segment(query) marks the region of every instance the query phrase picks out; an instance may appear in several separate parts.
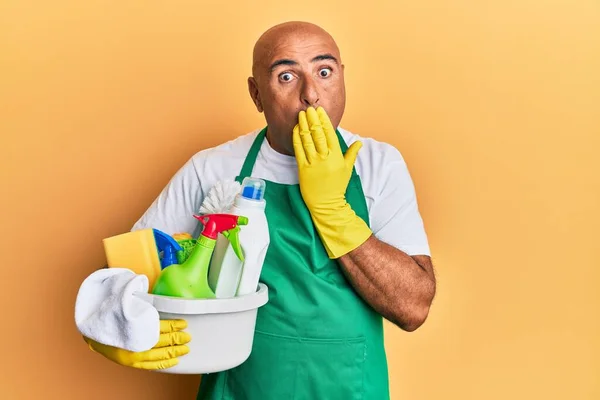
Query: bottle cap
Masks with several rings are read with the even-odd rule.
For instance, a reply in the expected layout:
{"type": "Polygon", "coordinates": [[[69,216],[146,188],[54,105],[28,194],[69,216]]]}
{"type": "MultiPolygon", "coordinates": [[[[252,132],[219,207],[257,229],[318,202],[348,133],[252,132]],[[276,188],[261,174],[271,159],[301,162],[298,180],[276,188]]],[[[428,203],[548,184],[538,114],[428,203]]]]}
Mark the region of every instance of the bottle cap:
{"type": "Polygon", "coordinates": [[[263,200],[266,184],[264,180],[258,178],[246,177],[242,183],[241,196],[245,198],[259,201],[263,200]]]}

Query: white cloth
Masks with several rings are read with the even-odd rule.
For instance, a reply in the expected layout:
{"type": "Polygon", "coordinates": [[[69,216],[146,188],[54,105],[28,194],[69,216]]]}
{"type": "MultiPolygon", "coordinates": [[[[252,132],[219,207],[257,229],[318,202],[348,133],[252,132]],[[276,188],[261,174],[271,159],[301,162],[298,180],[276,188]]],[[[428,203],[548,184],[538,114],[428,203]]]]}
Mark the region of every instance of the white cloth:
{"type": "MultiPolygon", "coordinates": [[[[418,209],[415,189],[406,164],[400,152],[394,146],[368,138],[361,137],[342,128],[338,128],[348,147],[357,140],[362,140],[363,146],[359,152],[355,165],[357,173],[360,177],[368,208],[371,228],[374,234],[378,239],[398,248],[410,255],[431,255],[422,219],[418,209]]],[[[260,128],[221,145],[198,152],[175,174],[150,207],[131,229],[156,228],[170,234],[186,232],[196,236],[200,233],[199,225],[192,215],[198,211],[204,198],[212,186],[218,181],[234,179],[239,173],[249,150],[260,128]]],[[[298,184],[298,173],[295,157],[281,154],[272,149],[267,140],[264,139],[251,176],[283,184],[298,184]]]]}
{"type": "Polygon", "coordinates": [[[159,314],[152,304],[134,295],[136,291],[147,293],[149,284],[148,278],[144,275],[139,275],[128,269],[120,268],[107,268],[96,271],[86,278],[80,287],[76,300],[75,309],[75,319],[78,330],[85,336],[104,344],[136,352],[148,350],[156,344],[159,338],[160,330],[159,314]]]}

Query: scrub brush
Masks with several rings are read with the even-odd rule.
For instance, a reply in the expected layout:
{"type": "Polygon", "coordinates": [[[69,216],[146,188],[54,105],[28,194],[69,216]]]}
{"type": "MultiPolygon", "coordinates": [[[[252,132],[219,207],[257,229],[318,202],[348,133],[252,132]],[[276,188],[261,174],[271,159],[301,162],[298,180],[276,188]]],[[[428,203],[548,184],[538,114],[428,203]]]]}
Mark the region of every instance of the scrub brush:
{"type": "Polygon", "coordinates": [[[234,180],[218,181],[210,190],[204,199],[199,210],[199,215],[208,214],[226,213],[233,203],[237,194],[241,191],[241,184],[234,180]]]}
{"type": "MultiPolygon", "coordinates": [[[[207,195],[204,199],[201,205],[198,213],[201,215],[211,214],[226,213],[233,203],[236,195],[241,191],[241,185],[236,181],[227,180],[217,182],[209,191],[207,195]]],[[[174,238],[183,249],[176,254],[179,264],[182,264],[190,255],[197,242],[190,234],[183,233],[174,235],[174,238]]]]}

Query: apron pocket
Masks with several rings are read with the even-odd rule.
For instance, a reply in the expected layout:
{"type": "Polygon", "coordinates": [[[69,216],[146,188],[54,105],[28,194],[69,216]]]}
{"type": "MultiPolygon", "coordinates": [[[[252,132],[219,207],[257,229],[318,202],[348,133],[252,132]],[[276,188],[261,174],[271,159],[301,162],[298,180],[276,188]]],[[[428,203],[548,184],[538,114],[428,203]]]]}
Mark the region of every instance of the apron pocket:
{"type": "Polygon", "coordinates": [[[289,337],[256,331],[251,355],[247,361],[235,368],[225,372],[226,376],[222,400],[363,400],[363,379],[366,344],[364,337],[347,339],[321,339],[289,337]]]}
{"type": "Polygon", "coordinates": [[[366,343],[363,337],[347,339],[300,339],[301,352],[299,355],[300,361],[297,372],[295,400],[363,400],[363,387],[364,365],[366,353],[366,343]]]}
{"type": "Polygon", "coordinates": [[[299,361],[297,355],[297,340],[290,338],[276,335],[266,334],[256,331],[255,333],[251,355],[246,361],[236,368],[226,371],[225,385],[223,393],[223,400],[281,400],[294,399],[296,372],[299,361]]]}

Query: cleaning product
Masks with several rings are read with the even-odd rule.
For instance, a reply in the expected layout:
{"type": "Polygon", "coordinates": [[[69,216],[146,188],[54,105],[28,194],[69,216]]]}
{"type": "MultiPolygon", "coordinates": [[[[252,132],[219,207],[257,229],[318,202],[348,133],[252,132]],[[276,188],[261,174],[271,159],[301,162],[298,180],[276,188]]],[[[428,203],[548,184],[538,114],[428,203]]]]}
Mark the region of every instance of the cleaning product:
{"type": "Polygon", "coordinates": [[[226,298],[253,293],[257,290],[261,271],[270,242],[270,238],[265,211],[266,203],[264,196],[266,185],[265,180],[249,177],[242,182],[241,189],[235,197],[233,204],[227,211],[228,214],[241,215],[248,217],[249,222],[239,234],[239,240],[244,256],[243,260],[236,256],[236,250],[233,246],[233,242],[224,237],[219,236],[210,265],[208,281],[217,298],[226,298]]]}
{"type": "Polygon", "coordinates": [[[152,288],[161,272],[161,266],[153,229],[143,229],[122,234],[103,239],[103,242],[108,268],[126,268],[137,274],[142,274],[148,276],[149,288],[152,288]]]}
{"type": "Polygon", "coordinates": [[[244,216],[221,214],[212,214],[201,216],[193,215],[205,226],[188,259],[181,264],[173,264],[165,268],[161,273],[152,289],[152,293],[158,295],[189,298],[215,298],[215,294],[208,284],[208,270],[218,234],[223,233],[228,237],[234,245],[232,248],[240,259],[244,259],[238,239],[239,225],[248,225],[248,218],[244,216]]]}
{"type": "Polygon", "coordinates": [[[154,233],[154,236],[158,252],[163,255],[160,260],[162,269],[170,265],[178,263],[177,253],[183,251],[182,247],[179,244],[174,238],[167,234],[157,229],[153,229],[154,233]]]}
{"type": "Polygon", "coordinates": [[[189,233],[177,233],[172,236],[182,249],[183,250],[177,253],[177,263],[181,264],[182,263],[189,258],[190,255],[197,242],[189,233]]]}

